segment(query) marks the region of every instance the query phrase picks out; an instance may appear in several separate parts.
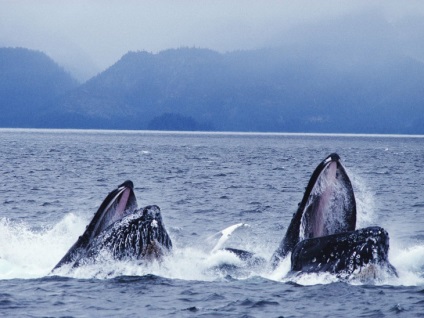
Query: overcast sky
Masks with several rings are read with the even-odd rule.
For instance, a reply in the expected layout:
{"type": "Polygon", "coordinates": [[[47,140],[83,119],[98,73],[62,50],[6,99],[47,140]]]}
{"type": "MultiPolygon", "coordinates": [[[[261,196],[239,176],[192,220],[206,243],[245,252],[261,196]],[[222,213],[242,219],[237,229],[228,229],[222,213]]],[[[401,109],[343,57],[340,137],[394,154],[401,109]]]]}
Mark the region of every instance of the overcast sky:
{"type": "Polygon", "coordinates": [[[295,38],[300,36],[295,30],[308,28],[315,29],[333,22],[332,28],[337,30],[337,23],[343,24],[346,19],[356,21],[365,41],[375,41],[373,34],[382,34],[381,23],[373,24],[374,17],[384,20],[397,35],[399,42],[418,59],[424,60],[424,1],[390,0],[378,1],[366,0],[332,1],[326,0],[314,1],[296,0],[290,1],[212,0],[208,1],[170,0],[142,1],[94,0],[0,0],[0,47],[24,47],[43,51],[78,77],[84,79],[110,66],[127,52],[143,50],[154,52],[183,46],[209,48],[223,52],[241,49],[251,49],[271,46],[287,41],[300,40],[295,38]]]}

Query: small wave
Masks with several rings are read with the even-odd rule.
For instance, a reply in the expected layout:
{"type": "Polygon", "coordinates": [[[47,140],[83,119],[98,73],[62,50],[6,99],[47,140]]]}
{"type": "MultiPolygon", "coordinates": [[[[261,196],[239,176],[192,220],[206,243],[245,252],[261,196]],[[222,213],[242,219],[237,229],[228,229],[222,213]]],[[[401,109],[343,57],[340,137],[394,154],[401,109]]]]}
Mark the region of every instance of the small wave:
{"type": "Polygon", "coordinates": [[[235,303],[240,305],[243,306],[251,308],[262,308],[270,305],[272,306],[279,305],[279,302],[264,300],[254,301],[248,298],[243,300],[235,302],[235,303]]]}
{"type": "Polygon", "coordinates": [[[411,206],[413,207],[424,207],[424,202],[418,202],[420,203],[416,203],[411,206]]]}
{"type": "Polygon", "coordinates": [[[185,309],[182,310],[184,311],[188,311],[194,313],[198,312],[199,310],[200,309],[195,306],[191,306],[193,307],[189,307],[185,309]]]}
{"type": "Polygon", "coordinates": [[[372,175],[389,175],[392,173],[388,170],[381,171],[377,171],[371,170],[373,171],[369,171],[365,174],[372,175]]]}
{"type": "Polygon", "coordinates": [[[335,275],[328,273],[306,273],[308,274],[304,274],[293,276],[288,277],[281,280],[284,282],[293,282],[295,283],[303,286],[322,285],[339,282],[341,280],[335,276],[337,275],[335,275]]]}

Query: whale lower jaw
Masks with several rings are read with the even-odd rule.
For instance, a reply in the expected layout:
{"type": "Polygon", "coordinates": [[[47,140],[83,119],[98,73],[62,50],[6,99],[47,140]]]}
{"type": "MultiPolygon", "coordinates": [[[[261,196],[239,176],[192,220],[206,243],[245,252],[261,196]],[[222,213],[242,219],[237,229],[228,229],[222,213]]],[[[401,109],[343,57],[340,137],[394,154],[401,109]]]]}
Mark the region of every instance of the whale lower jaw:
{"type": "Polygon", "coordinates": [[[312,273],[315,272],[328,272],[342,278],[349,278],[353,275],[374,273],[373,268],[378,267],[385,269],[390,274],[397,275],[395,268],[388,262],[389,237],[387,232],[383,228],[375,226],[357,230],[304,240],[298,243],[293,250],[291,257],[291,271],[296,272],[312,273]]]}
{"type": "Polygon", "coordinates": [[[356,218],[356,204],[354,195],[352,185],[342,164],[338,155],[332,154],[323,161],[316,169],[314,173],[314,177],[309,183],[304,197],[299,207],[303,207],[299,231],[299,240],[317,237],[355,230],[356,218]]]}

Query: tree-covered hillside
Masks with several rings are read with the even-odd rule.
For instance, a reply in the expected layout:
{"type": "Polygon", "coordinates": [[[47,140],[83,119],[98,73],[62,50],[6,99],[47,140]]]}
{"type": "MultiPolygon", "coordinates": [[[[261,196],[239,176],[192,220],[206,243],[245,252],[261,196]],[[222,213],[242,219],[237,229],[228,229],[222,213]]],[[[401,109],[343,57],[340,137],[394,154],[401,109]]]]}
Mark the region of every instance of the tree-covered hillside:
{"type": "Polygon", "coordinates": [[[51,103],[63,94],[78,86],[78,84],[67,72],[42,52],[34,51],[22,48],[0,48],[0,127],[38,127],[38,122],[49,108],[51,103]]]}
{"type": "Polygon", "coordinates": [[[199,127],[212,127],[217,130],[242,131],[334,132],[357,133],[424,133],[424,91],[420,83],[424,83],[424,64],[407,57],[396,54],[383,55],[372,60],[358,58],[358,53],[352,52],[337,64],[329,65],[312,54],[294,54],[290,50],[279,48],[234,52],[223,54],[208,50],[191,48],[180,48],[153,54],[145,52],[129,52],[111,67],[66,96],[57,103],[57,114],[65,111],[62,123],[71,127],[123,128],[146,129],[153,126],[160,127],[159,123],[164,114],[175,114],[193,119],[199,127]]]}
{"type": "Polygon", "coordinates": [[[335,50],[331,45],[317,51],[291,45],[267,49],[221,53],[205,49],[189,48],[171,49],[154,54],[146,52],[129,52],[112,66],[80,86],[62,69],[42,53],[21,49],[0,49],[0,127],[25,127],[194,130],[308,132],[357,133],[401,133],[424,134],[424,64],[395,49],[384,49],[383,44],[377,43],[377,50],[370,56],[366,55],[368,48],[353,46],[335,58],[331,55],[335,50]]]}

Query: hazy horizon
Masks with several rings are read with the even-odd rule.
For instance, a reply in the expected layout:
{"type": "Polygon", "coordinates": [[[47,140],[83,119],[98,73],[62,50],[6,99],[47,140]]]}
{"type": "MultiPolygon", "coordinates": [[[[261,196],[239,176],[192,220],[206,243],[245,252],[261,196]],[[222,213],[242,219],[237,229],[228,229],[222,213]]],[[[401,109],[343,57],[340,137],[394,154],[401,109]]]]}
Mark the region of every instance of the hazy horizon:
{"type": "Polygon", "coordinates": [[[115,63],[123,55],[129,51],[146,51],[154,53],[171,48],[186,47],[206,48],[222,52],[270,47],[282,45],[302,47],[306,44],[317,53],[325,49],[327,62],[336,63],[349,45],[358,46],[370,51],[370,58],[381,45],[383,50],[390,46],[424,63],[424,3],[419,1],[354,1],[269,1],[265,4],[255,1],[125,1],[75,1],[49,0],[33,1],[25,0],[11,1],[0,1],[0,47],[23,47],[42,51],[68,70],[81,81],[85,80],[115,63]],[[331,46],[331,58],[328,53],[328,46],[331,46]]]}

